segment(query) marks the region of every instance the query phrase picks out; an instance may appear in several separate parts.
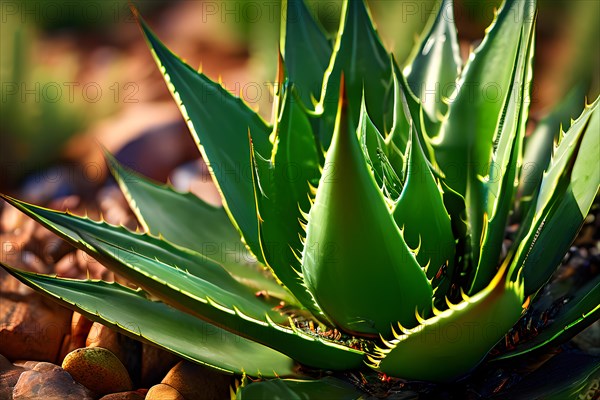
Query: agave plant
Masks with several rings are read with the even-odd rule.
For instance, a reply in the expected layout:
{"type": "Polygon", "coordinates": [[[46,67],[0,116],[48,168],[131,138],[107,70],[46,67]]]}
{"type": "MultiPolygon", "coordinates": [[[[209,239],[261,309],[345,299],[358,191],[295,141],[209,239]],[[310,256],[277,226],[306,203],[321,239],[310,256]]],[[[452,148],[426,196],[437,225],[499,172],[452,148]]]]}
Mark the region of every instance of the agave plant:
{"type": "MultiPolygon", "coordinates": [[[[194,361],[231,373],[274,379],[242,387],[239,397],[309,396],[360,398],[361,390],[331,376],[320,380],[286,380],[314,376],[313,371],[371,371],[374,376],[434,382],[453,382],[472,372],[480,363],[519,358],[561,344],[599,317],[600,277],[596,276],[573,296],[542,334],[489,354],[536,301],[568,249],[590,209],[599,187],[600,113],[597,100],[585,107],[579,118],[555,134],[543,129],[524,145],[534,49],[535,2],[530,0],[506,1],[479,46],[462,66],[452,14],[452,1],[443,1],[413,56],[402,70],[380,41],[364,1],[344,1],[339,32],[333,43],[325,36],[301,0],[286,3],[272,124],[266,122],[240,100],[171,53],[141,20],[139,25],[222,195],[223,208],[212,207],[192,195],[150,181],[125,168],[107,153],[108,164],[145,232],[138,233],[67,213],[56,212],[5,196],[5,200],[138,286],[137,290],[108,282],[64,279],[5,268],[24,283],[95,320],[194,361]],[[520,225],[507,251],[502,252],[509,217],[520,225]]],[[[559,393],[576,393],[598,369],[598,358],[582,357],[576,375],[569,377],[559,393]]],[[[572,109],[572,99],[555,114],[572,109]]]]}

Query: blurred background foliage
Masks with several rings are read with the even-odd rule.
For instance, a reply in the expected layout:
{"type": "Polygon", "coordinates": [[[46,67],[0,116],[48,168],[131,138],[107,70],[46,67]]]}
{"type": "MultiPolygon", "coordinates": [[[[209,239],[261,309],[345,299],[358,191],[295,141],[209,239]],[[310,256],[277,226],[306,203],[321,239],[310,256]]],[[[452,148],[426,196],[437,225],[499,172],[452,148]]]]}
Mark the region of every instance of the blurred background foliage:
{"type": "MultiPolygon", "coordinates": [[[[131,70],[131,59],[140,58],[139,49],[145,45],[136,28],[126,0],[45,1],[39,0],[15,0],[2,2],[0,41],[0,80],[3,88],[0,106],[0,188],[16,185],[25,176],[65,156],[63,148],[72,136],[88,131],[90,127],[127,106],[121,74],[128,69],[128,77],[144,75],[131,70]]],[[[280,0],[237,1],[184,0],[176,1],[138,0],[133,3],[159,32],[168,44],[185,59],[202,65],[205,73],[215,79],[221,71],[236,69],[223,84],[235,94],[239,94],[269,118],[271,97],[243,91],[247,82],[258,82],[264,91],[275,75],[281,10],[280,0]],[[182,41],[196,38],[191,46],[182,41]]],[[[587,87],[589,99],[597,97],[600,83],[600,2],[596,0],[539,0],[536,65],[531,107],[534,119],[539,118],[576,84],[587,87]]],[[[387,48],[393,51],[398,61],[405,62],[437,3],[432,0],[369,0],[370,6],[378,29],[387,48]]],[[[463,56],[467,58],[469,49],[478,43],[501,1],[456,0],[455,14],[463,56]]],[[[309,7],[333,40],[339,23],[341,0],[307,0],[309,7]]],[[[162,78],[156,73],[152,78],[158,83],[162,78]]],[[[133,81],[135,85],[145,85],[144,81],[133,81]]],[[[142,95],[139,101],[152,101],[142,95]]]]}

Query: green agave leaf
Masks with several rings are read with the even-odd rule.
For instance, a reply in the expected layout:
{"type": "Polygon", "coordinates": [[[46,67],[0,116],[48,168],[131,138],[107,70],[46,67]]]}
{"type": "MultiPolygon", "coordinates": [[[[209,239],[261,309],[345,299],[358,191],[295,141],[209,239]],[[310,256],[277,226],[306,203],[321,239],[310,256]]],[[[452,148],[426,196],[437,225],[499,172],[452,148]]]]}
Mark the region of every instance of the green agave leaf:
{"type": "MultiPolygon", "coordinates": [[[[346,102],[340,102],[334,138],[326,157],[325,167],[308,220],[306,241],[302,257],[302,270],[307,286],[327,316],[346,332],[372,335],[391,332],[391,324],[398,320],[407,325],[415,325],[415,309],[427,314],[431,305],[432,289],[425,275],[407,246],[391,215],[385,200],[370,172],[354,130],[349,128],[351,124],[346,102]]],[[[346,100],[343,92],[340,98],[346,100]]]]}
{"type": "MultiPolygon", "coordinates": [[[[224,209],[210,205],[190,193],[181,193],[168,186],[154,183],[122,165],[106,151],[105,157],[112,173],[141,224],[149,232],[155,236],[160,235],[172,243],[195,251],[219,263],[237,280],[256,291],[264,290],[270,295],[292,304],[297,303],[287,290],[265,275],[262,269],[240,240],[240,235],[231,223],[224,209]]],[[[186,256],[174,264],[181,264],[182,260],[193,261],[194,257],[186,256]]]]}
{"type": "Polygon", "coordinates": [[[150,301],[147,294],[141,290],[133,290],[115,283],[62,279],[17,270],[0,263],[3,268],[25,284],[95,321],[111,327],[131,337],[160,347],[188,360],[232,373],[244,373],[254,376],[272,377],[296,375],[293,360],[278,352],[260,344],[240,337],[160,302],[150,301]]]}
{"type": "Polygon", "coordinates": [[[301,268],[299,260],[303,245],[301,241],[304,231],[301,221],[302,210],[310,210],[310,183],[316,185],[321,174],[319,159],[316,145],[309,120],[292,88],[285,90],[282,111],[274,128],[275,143],[271,160],[265,160],[258,154],[252,154],[255,168],[254,175],[254,182],[257,210],[259,217],[261,247],[264,259],[275,275],[298,299],[303,305],[317,317],[321,317],[322,313],[305,287],[301,275],[301,268]]]}
{"type": "Polygon", "coordinates": [[[439,135],[433,140],[437,160],[446,178],[446,183],[465,198],[467,207],[467,220],[470,228],[471,248],[473,263],[477,266],[484,225],[484,214],[486,197],[485,182],[489,180],[490,168],[495,145],[499,138],[504,108],[510,92],[515,66],[523,56],[529,39],[528,34],[531,30],[535,13],[535,0],[514,0],[505,2],[493,25],[489,30],[481,45],[476,49],[457,84],[459,88],[451,103],[447,117],[442,122],[439,135]]]}
{"type": "MultiPolygon", "coordinates": [[[[209,270],[197,277],[184,270],[186,264],[168,264],[167,259],[162,260],[155,254],[139,253],[136,246],[127,247],[122,243],[111,243],[106,240],[110,229],[119,230],[120,235],[127,235],[126,230],[66,214],[45,209],[7,198],[13,204],[49,229],[88,253],[115,272],[145,289],[150,293],[172,306],[239,335],[266,345],[312,367],[332,369],[350,369],[361,365],[363,353],[296,330],[294,326],[286,327],[277,324],[284,322],[285,317],[272,310],[268,304],[249,294],[247,290],[223,270],[209,270]],[[93,225],[103,228],[99,235],[93,225]]],[[[138,235],[138,245],[150,240],[147,235],[138,235]]],[[[170,246],[166,241],[162,246],[170,246]]]]}
{"type": "Polygon", "coordinates": [[[168,87],[177,103],[208,165],[214,180],[222,195],[224,206],[232,218],[232,222],[239,228],[247,245],[257,258],[262,262],[257,228],[258,224],[254,206],[254,195],[251,178],[248,173],[251,169],[248,155],[250,151],[247,137],[249,131],[252,136],[255,149],[261,154],[271,154],[272,145],[269,140],[270,127],[254,112],[245,105],[241,99],[234,97],[226,90],[189,66],[168,50],[153,33],[143,20],[139,19],[140,25],[156,61],[162,72],[168,87]]]}
{"type": "Polygon", "coordinates": [[[505,228],[512,205],[517,186],[517,178],[520,167],[522,143],[525,134],[530,96],[529,89],[532,77],[532,63],[534,40],[534,25],[531,25],[525,37],[529,37],[529,43],[524,47],[519,47],[518,58],[513,74],[510,90],[499,124],[499,132],[494,147],[487,181],[483,183],[484,196],[486,196],[483,219],[483,234],[480,255],[472,284],[468,293],[472,294],[482,289],[493,277],[498,265],[505,232],[505,228]]]}
{"type": "Polygon", "coordinates": [[[598,299],[600,299],[600,274],[596,278],[579,288],[573,296],[569,296],[562,301],[568,301],[562,306],[549,324],[543,327],[539,334],[530,340],[518,343],[514,349],[493,359],[500,360],[509,359],[528,354],[534,351],[539,352],[560,344],[565,342],[594,322],[600,317],[600,307],[598,299]]]}
{"type": "MultiPolygon", "coordinates": [[[[394,96],[402,101],[395,104],[395,112],[398,116],[401,114],[399,128],[400,132],[392,132],[393,135],[398,135],[397,144],[403,144],[404,153],[406,153],[406,149],[410,136],[410,129],[414,129],[419,139],[427,157],[431,164],[437,168],[435,156],[430,139],[436,135],[440,127],[440,121],[429,118],[428,114],[424,112],[422,103],[414,94],[410,88],[406,79],[400,70],[395,60],[392,57],[392,67],[395,87],[399,96],[394,96]],[[402,113],[398,108],[402,109],[402,113]]],[[[440,174],[436,171],[439,176],[440,174]]]]}
{"type": "MultiPolygon", "coordinates": [[[[399,197],[403,184],[394,167],[392,166],[388,157],[389,151],[395,152],[398,150],[388,145],[369,117],[363,100],[361,111],[361,115],[358,127],[359,141],[366,160],[371,168],[377,184],[383,191],[388,199],[395,200],[399,197]]],[[[398,152],[396,156],[398,161],[402,161],[402,155],[398,152]]],[[[396,155],[392,153],[392,158],[396,155]]],[[[402,174],[402,169],[399,173],[402,174]]]]}
{"type": "Polygon", "coordinates": [[[326,377],[318,380],[306,380],[276,379],[253,383],[238,388],[236,399],[241,400],[282,399],[291,400],[328,400],[332,399],[347,400],[356,400],[365,398],[363,393],[350,384],[332,377],[326,377]]]}
{"type": "Polygon", "coordinates": [[[219,264],[208,257],[188,249],[181,248],[161,239],[145,234],[132,233],[123,227],[113,226],[103,222],[97,222],[65,213],[56,212],[51,210],[29,204],[0,194],[5,200],[62,237],[71,242],[76,241],[75,246],[85,251],[89,250],[83,243],[79,233],[80,231],[127,249],[132,249],[148,257],[165,260],[169,264],[183,268],[192,275],[201,276],[217,281],[226,289],[246,294],[249,298],[254,298],[254,291],[238,282],[219,264]]]}
{"type": "MultiPolygon", "coordinates": [[[[424,268],[429,279],[433,279],[442,266],[446,265],[446,274],[452,278],[454,265],[455,240],[452,231],[450,218],[443,203],[442,190],[432,173],[414,130],[408,148],[408,166],[405,186],[393,212],[393,216],[398,226],[402,231],[404,240],[409,247],[418,250],[416,258],[420,265],[424,268]]],[[[446,283],[441,293],[442,299],[449,286],[450,279],[443,279],[446,283]]],[[[439,285],[439,280],[433,286],[439,285]]]]}
{"type": "Polygon", "coordinates": [[[441,0],[437,14],[430,26],[428,33],[423,37],[420,46],[416,47],[405,70],[408,83],[415,94],[417,94],[423,105],[424,109],[432,120],[439,120],[448,111],[447,101],[456,87],[455,81],[459,76],[462,64],[454,19],[453,4],[452,0],[441,0]]]}
{"type": "Polygon", "coordinates": [[[341,77],[344,76],[349,105],[349,112],[352,118],[354,128],[358,124],[363,93],[368,113],[380,132],[388,132],[391,128],[393,120],[392,106],[393,96],[392,88],[393,86],[390,57],[380,40],[365,2],[343,0],[342,18],[331,61],[324,79],[320,102],[320,107],[323,111],[321,128],[319,132],[324,150],[329,148],[334,130],[341,77]]]}
{"type": "MultiPolygon", "coordinates": [[[[395,171],[398,176],[403,177],[405,164],[405,155],[409,138],[411,122],[407,104],[407,100],[398,76],[398,70],[393,66],[392,70],[393,82],[394,105],[393,112],[393,125],[385,140],[387,147],[387,152],[395,171]]],[[[395,64],[392,59],[392,64],[395,64]]],[[[400,79],[404,79],[402,76],[400,79]]]]}
{"type": "Polygon", "coordinates": [[[526,215],[531,204],[535,204],[537,190],[540,185],[544,171],[548,166],[551,159],[553,147],[558,135],[562,129],[567,129],[571,124],[571,118],[576,115],[581,113],[583,105],[582,100],[585,94],[584,86],[582,85],[571,90],[560,104],[556,107],[540,121],[531,135],[525,139],[523,162],[523,166],[520,181],[519,191],[520,197],[519,212],[522,216],[526,215]]]}
{"type": "Polygon", "coordinates": [[[157,285],[151,280],[155,278],[176,286],[181,290],[185,289],[194,294],[194,284],[198,284],[198,290],[202,286],[215,286],[232,303],[238,305],[241,310],[260,315],[267,313],[276,321],[282,322],[286,319],[271,311],[270,305],[258,299],[251,290],[234,279],[221,265],[198,253],[177,247],[165,241],[146,234],[133,233],[124,228],[65,213],[55,211],[36,206],[2,195],[5,200],[72,244],[95,257],[101,258],[101,262],[130,280],[144,286],[137,278],[143,265],[147,264],[149,268],[157,268],[152,279],[147,280],[150,284],[160,288],[162,284],[157,285]],[[135,271],[131,271],[125,264],[133,262],[138,259],[140,265],[136,264],[135,271]],[[163,265],[163,269],[158,269],[158,264],[163,265]]]}
{"type": "Polygon", "coordinates": [[[520,232],[510,257],[512,258],[511,272],[512,276],[521,273],[525,281],[525,290],[527,295],[534,293],[548,280],[562,259],[587,215],[600,186],[600,170],[589,166],[596,165],[600,155],[600,145],[597,134],[600,130],[600,98],[591,105],[586,107],[582,114],[571,126],[557,147],[547,170],[544,174],[535,206],[529,211],[534,215],[529,219],[533,221],[520,232]]]}
{"type": "Polygon", "coordinates": [[[307,107],[312,108],[321,94],[324,74],[328,67],[332,53],[332,46],[322,29],[314,19],[307,8],[303,0],[284,0],[281,7],[283,16],[281,20],[286,22],[282,24],[280,44],[290,81],[297,88],[299,96],[307,107]]]}
{"type": "Polygon", "coordinates": [[[524,296],[522,283],[517,283],[507,280],[507,265],[505,264],[486,288],[472,297],[464,296],[463,301],[457,304],[448,304],[449,309],[441,311],[434,308],[435,316],[426,320],[420,319],[420,325],[412,329],[408,329],[399,324],[400,333],[393,331],[394,339],[384,342],[384,348],[376,347],[374,354],[368,356],[372,368],[389,375],[403,378],[444,382],[453,381],[464,375],[477,366],[492,348],[517,321],[521,314],[524,296]]]}
{"type": "Polygon", "coordinates": [[[493,399],[538,400],[569,400],[592,399],[597,395],[600,382],[600,357],[585,354],[561,353],[552,358],[535,371],[528,375],[508,390],[492,397],[493,399]]]}

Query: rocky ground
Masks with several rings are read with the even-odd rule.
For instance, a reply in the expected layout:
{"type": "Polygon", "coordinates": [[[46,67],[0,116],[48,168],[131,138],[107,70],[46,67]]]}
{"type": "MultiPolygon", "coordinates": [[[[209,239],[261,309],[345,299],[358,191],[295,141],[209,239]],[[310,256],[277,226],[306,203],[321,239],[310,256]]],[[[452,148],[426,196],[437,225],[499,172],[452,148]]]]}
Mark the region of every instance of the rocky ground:
{"type": "MultiPolygon", "coordinates": [[[[60,306],[25,286],[2,270],[0,274],[0,399],[145,399],[196,399],[199,392],[216,399],[228,398],[231,378],[203,367],[186,362],[171,354],[127,337],[60,306]]],[[[3,203],[0,207],[0,238],[2,262],[33,272],[57,274],[62,277],[101,279],[126,283],[85,253],[72,247],[10,206],[3,203]]],[[[137,223],[116,185],[109,181],[96,190],[95,196],[87,200],[78,195],[59,196],[42,203],[49,207],[81,214],[86,212],[92,218],[98,218],[101,213],[109,223],[120,224],[135,229],[137,223]]],[[[202,163],[195,161],[175,169],[169,177],[176,186],[190,188],[210,202],[218,202],[217,192],[203,173],[202,163]]],[[[24,198],[36,198],[35,193],[23,191],[24,198]]],[[[61,188],[59,184],[49,188],[61,188]]]]}

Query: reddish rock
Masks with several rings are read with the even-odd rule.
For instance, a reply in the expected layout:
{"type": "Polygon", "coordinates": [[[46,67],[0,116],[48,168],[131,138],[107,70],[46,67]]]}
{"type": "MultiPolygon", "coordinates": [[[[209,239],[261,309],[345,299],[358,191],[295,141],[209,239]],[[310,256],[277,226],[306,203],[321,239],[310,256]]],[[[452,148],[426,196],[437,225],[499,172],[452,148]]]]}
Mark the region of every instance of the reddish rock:
{"type": "Polygon", "coordinates": [[[94,394],[78,383],[74,381],[71,375],[58,366],[53,364],[41,362],[34,366],[33,369],[22,372],[13,390],[13,400],[32,400],[36,399],[55,400],[90,400],[94,399],[94,394]]]}
{"type": "Polygon", "coordinates": [[[34,292],[11,277],[5,271],[0,271],[0,318],[0,353],[10,359],[30,359],[54,362],[59,358],[60,352],[65,336],[70,333],[70,324],[72,312],[34,292]]]}
{"type": "Polygon", "coordinates": [[[75,380],[96,393],[101,395],[132,390],[132,383],[128,373],[124,366],[114,354],[106,349],[97,347],[95,348],[86,348],[78,349],[68,354],[65,358],[62,365],[65,371],[69,372],[75,380]]]}
{"type": "Polygon", "coordinates": [[[55,267],[55,273],[61,277],[81,279],[102,279],[107,270],[104,266],[97,261],[91,256],[81,250],[77,250],[67,254],[62,258],[58,262],[55,267]]]}
{"type": "Polygon", "coordinates": [[[34,222],[26,222],[31,220],[27,217],[20,211],[16,208],[6,204],[2,211],[0,215],[0,230],[3,232],[9,232],[17,234],[21,232],[14,232],[20,229],[23,229],[26,224],[30,225],[29,230],[33,230],[34,222]]]}
{"type": "Polygon", "coordinates": [[[108,186],[101,189],[97,195],[98,203],[104,219],[107,222],[114,225],[123,225],[130,229],[134,230],[137,226],[137,222],[124,196],[118,187],[114,186],[108,186]]]}
{"type": "Polygon", "coordinates": [[[20,376],[27,369],[22,367],[11,364],[9,360],[4,357],[5,356],[0,355],[0,399],[11,399],[14,386],[15,386],[20,376]]]}
{"type": "Polygon", "coordinates": [[[64,256],[73,250],[73,246],[68,243],[44,227],[38,224],[33,232],[31,239],[23,248],[34,253],[48,266],[57,262],[64,256]]]}
{"type": "Polygon", "coordinates": [[[180,358],[173,354],[154,346],[144,343],[143,346],[141,361],[142,362],[140,384],[144,387],[149,387],[158,382],[162,379],[175,364],[180,361],[180,358]]]}
{"type": "Polygon", "coordinates": [[[56,263],[54,273],[62,278],[69,278],[76,279],[85,276],[83,271],[77,261],[75,252],[71,252],[66,255],[56,263]]]}
{"type": "Polygon", "coordinates": [[[74,311],[71,322],[71,330],[70,334],[66,336],[62,346],[60,360],[62,361],[67,354],[76,349],[84,347],[91,328],[94,323],[77,312],[74,311]]]}
{"type": "Polygon", "coordinates": [[[115,393],[110,394],[103,396],[100,400],[145,400],[145,391],[141,391],[131,391],[115,393]]]}
{"type": "Polygon", "coordinates": [[[103,275],[107,270],[104,266],[91,256],[83,251],[78,249],[75,253],[76,257],[80,270],[82,270],[84,274],[81,278],[102,279],[103,275]]]}
{"type": "Polygon", "coordinates": [[[162,381],[163,384],[166,384],[174,388],[187,400],[201,399],[205,400],[209,400],[213,399],[218,400],[229,398],[230,394],[231,376],[224,374],[213,369],[186,361],[180,361],[176,366],[172,368],[162,381]]]}
{"type": "MultiPolygon", "coordinates": [[[[156,385],[151,387],[146,396],[145,400],[188,400],[174,388],[166,384],[161,384],[156,385]]],[[[195,397],[191,399],[198,398],[195,397]]]]}

